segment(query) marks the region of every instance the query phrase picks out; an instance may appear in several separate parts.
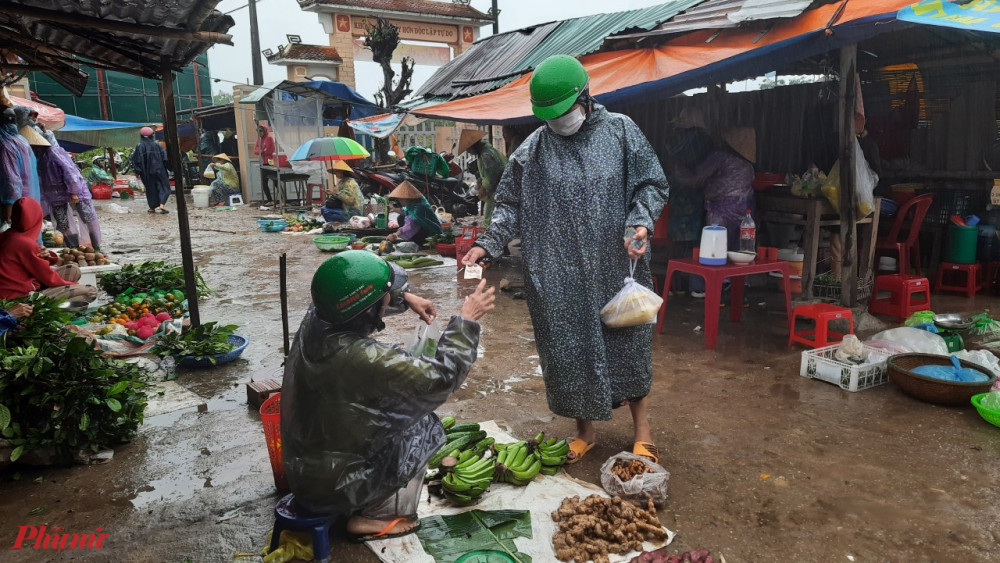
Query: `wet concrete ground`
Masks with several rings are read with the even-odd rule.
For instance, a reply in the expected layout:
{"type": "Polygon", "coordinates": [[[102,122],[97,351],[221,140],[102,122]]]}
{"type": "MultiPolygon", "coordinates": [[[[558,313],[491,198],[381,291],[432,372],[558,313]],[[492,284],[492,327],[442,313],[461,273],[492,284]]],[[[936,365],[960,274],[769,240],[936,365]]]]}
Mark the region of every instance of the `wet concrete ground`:
{"type": "MultiPolygon", "coordinates": [[[[705,547],[730,563],[776,561],[999,561],[1000,430],[983,422],[971,407],[945,408],[914,401],[890,384],[854,394],[798,375],[801,348],[787,348],[783,312],[775,294],[759,289],[750,291],[751,306],[740,325],[722,319],[718,351],[705,351],[697,325],[703,325],[702,303],[684,296],[670,299],[668,329],[653,342],[655,377],[649,405],[655,437],[670,475],[670,501],[660,513],[662,522],[677,533],[676,552],[705,547]]],[[[191,221],[196,263],[218,295],[202,301],[202,319],[238,324],[251,341],[241,361],[211,371],[184,371],[177,381],[208,404],[206,413],[192,407],[148,419],[132,443],[119,447],[109,464],[63,468],[22,468],[0,472],[0,545],[2,561],[102,561],[171,562],[259,561],[279,495],[275,492],[258,414],[246,406],[245,384],[255,372],[279,366],[282,359],[277,255],[288,252],[291,327],[294,331],[308,304],[308,283],[315,267],[328,255],[316,251],[309,238],[260,233],[253,218],[262,213],[246,208],[234,211],[192,210],[191,221]],[[100,528],[109,535],[102,550],[66,552],[10,550],[21,526],[43,525],[85,534],[100,528]]],[[[495,312],[483,320],[484,356],[472,370],[467,385],[439,410],[466,420],[503,420],[516,435],[571,435],[574,423],[548,413],[525,303],[504,294],[495,312]]],[[[118,262],[157,259],[180,262],[176,215],[147,215],[143,203],[132,200],[130,215],[101,214],[106,246],[118,262]]],[[[568,471],[574,476],[598,484],[601,462],[631,444],[629,413],[620,409],[612,422],[598,424],[598,446],[568,471]]],[[[455,313],[468,286],[447,269],[413,274],[414,289],[434,300],[442,314],[455,313]]],[[[997,305],[997,299],[933,296],[936,310],[977,312],[997,305]]],[[[337,541],[332,561],[378,561],[367,548],[337,541]]],[[[398,341],[416,325],[416,316],[392,317],[382,338],[398,341]]],[[[489,274],[491,279],[520,278],[509,265],[489,274]]]]}

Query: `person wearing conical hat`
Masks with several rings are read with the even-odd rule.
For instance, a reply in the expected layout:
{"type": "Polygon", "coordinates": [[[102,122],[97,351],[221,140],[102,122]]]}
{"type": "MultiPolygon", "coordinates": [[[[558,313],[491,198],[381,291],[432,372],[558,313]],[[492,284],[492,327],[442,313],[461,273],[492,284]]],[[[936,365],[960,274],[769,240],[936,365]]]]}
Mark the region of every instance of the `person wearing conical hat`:
{"type": "Polygon", "coordinates": [[[336,191],[334,195],[342,202],[345,210],[350,216],[363,215],[364,196],[356,179],[354,170],[344,161],[336,160],[332,168],[333,173],[336,179],[336,191]]]}
{"type": "Polygon", "coordinates": [[[211,184],[210,205],[226,205],[230,195],[234,195],[241,194],[239,177],[233,164],[230,157],[223,152],[212,157],[212,161],[208,166],[214,173],[215,178],[211,184]]]}
{"type": "Polygon", "coordinates": [[[716,224],[727,228],[728,248],[738,248],[740,226],[747,210],[755,208],[752,184],[754,177],[754,163],[756,159],[756,137],[753,127],[731,128],[722,133],[723,145],[705,151],[701,157],[689,162],[679,159],[679,165],[670,170],[672,182],[695,187],[703,193],[707,224],[716,224]]]}
{"type": "Polygon", "coordinates": [[[487,132],[466,129],[461,132],[457,154],[461,154],[467,151],[476,156],[477,170],[477,189],[478,195],[483,204],[483,219],[480,225],[485,228],[489,227],[496,201],[495,200],[496,189],[508,161],[506,157],[485,139],[487,132]]]}
{"type": "Polygon", "coordinates": [[[423,244],[427,237],[442,234],[443,230],[439,219],[427,200],[419,190],[409,182],[404,180],[387,197],[391,200],[396,200],[403,207],[403,212],[400,216],[401,227],[394,233],[387,236],[387,240],[391,242],[402,240],[423,244]]]}
{"type": "Polygon", "coordinates": [[[75,247],[89,243],[96,251],[100,249],[102,238],[98,216],[92,201],[92,195],[87,183],[71,156],[60,146],[52,145],[32,127],[25,125],[21,134],[28,140],[37,158],[37,168],[41,189],[41,202],[43,215],[50,215],[55,223],[57,230],[61,232],[68,247],[75,247]]]}
{"type": "Polygon", "coordinates": [[[326,190],[327,198],[321,210],[324,218],[327,222],[348,222],[351,217],[363,215],[364,196],[357,182],[354,178],[354,171],[348,164],[340,160],[335,160],[333,166],[327,170],[334,176],[335,184],[326,190]]]}

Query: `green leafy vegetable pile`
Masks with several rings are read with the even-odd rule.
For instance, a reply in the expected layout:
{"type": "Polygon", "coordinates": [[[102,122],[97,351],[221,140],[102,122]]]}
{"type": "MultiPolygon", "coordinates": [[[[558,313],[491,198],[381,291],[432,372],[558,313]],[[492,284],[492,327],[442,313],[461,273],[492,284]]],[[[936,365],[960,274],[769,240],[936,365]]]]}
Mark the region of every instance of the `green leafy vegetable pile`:
{"type": "Polygon", "coordinates": [[[153,352],[162,356],[192,356],[196,360],[209,359],[214,365],[215,361],[214,355],[225,354],[233,350],[235,346],[228,342],[229,338],[239,326],[233,325],[219,325],[214,322],[209,322],[180,334],[176,333],[169,333],[159,338],[153,352]]]}
{"type": "Polygon", "coordinates": [[[432,235],[426,238],[423,246],[429,248],[439,243],[444,244],[455,244],[455,237],[453,232],[449,230],[445,230],[441,235],[432,235]]]}
{"type": "Polygon", "coordinates": [[[29,298],[12,301],[0,301],[0,307],[7,308],[15,302],[29,301],[35,309],[32,315],[19,321],[18,327],[5,333],[0,351],[0,434],[15,446],[10,458],[14,462],[29,450],[51,448],[66,462],[79,450],[97,451],[130,440],[142,422],[146,401],[144,392],[146,372],[137,366],[109,358],[85,339],[63,330],[71,315],[59,310],[59,301],[36,295],[29,298]]]}
{"type": "MultiPolygon", "coordinates": [[[[116,272],[108,272],[103,274],[99,282],[100,287],[111,295],[118,295],[131,288],[137,293],[148,293],[155,289],[166,290],[185,288],[183,266],[159,262],[145,262],[143,263],[126,265],[116,272]]],[[[212,294],[213,290],[205,283],[199,272],[195,272],[198,296],[206,296],[212,294]]]]}

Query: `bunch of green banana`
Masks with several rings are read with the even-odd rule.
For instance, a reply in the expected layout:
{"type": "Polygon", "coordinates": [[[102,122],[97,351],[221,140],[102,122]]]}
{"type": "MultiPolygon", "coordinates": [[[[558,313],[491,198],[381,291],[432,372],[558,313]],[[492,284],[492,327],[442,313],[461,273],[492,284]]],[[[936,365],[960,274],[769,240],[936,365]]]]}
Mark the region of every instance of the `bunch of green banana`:
{"type": "Polygon", "coordinates": [[[557,473],[561,466],[565,464],[569,450],[568,444],[565,439],[559,440],[550,437],[548,440],[542,441],[540,439],[536,449],[536,455],[538,455],[541,461],[541,467],[540,472],[545,475],[553,475],[557,473]]]}
{"type": "MultiPolygon", "coordinates": [[[[439,467],[443,459],[448,456],[457,457],[462,451],[479,446],[482,441],[488,440],[486,432],[480,430],[479,423],[457,423],[453,417],[446,417],[441,421],[446,431],[446,443],[430,458],[428,465],[432,469],[439,467]]],[[[482,447],[481,454],[490,444],[486,444],[482,447]]]]}
{"type": "Polygon", "coordinates": [[[499,482],[506,482],[518,486],[526,486],[541,470],[541,459],[534,453],[529,453],[528,442],[520,441],[503,447],[498,447],[494,479],[499,482]]]}
{"type": "Polygon", "coordinates": [[[446,474],[441,483],[445,498],[455,504],[461,506],[475,503],[489,487],[492,481],[495,467],[495,458],[482,458],[475,454],[473,449],[468,449],[461,453],[458,459],[458,464],[446,474]]]}

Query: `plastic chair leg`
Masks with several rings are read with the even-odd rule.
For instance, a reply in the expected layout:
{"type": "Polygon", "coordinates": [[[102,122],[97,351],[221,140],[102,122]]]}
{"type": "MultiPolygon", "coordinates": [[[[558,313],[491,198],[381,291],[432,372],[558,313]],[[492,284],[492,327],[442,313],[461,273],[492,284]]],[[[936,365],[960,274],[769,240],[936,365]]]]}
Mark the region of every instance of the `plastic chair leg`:
{"type": "Polygon", "coordinates": [[[281,522],[277,518],[273,527],[271,540],[269,549],[269,553],[275,551],[280,545],[280,540],[281,534],[285,529],[281,522]]]}
{"type": "Polygon", "coordinates": [[[329,560],[330,549],[329,528],[325,526],[316,526],[312,531],[312,540],[314,561],[320,561],[325,562],[329,560]]]}

